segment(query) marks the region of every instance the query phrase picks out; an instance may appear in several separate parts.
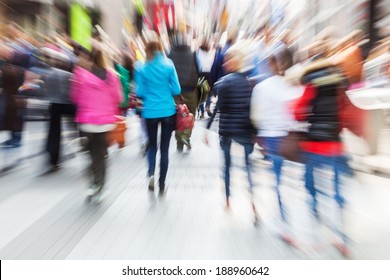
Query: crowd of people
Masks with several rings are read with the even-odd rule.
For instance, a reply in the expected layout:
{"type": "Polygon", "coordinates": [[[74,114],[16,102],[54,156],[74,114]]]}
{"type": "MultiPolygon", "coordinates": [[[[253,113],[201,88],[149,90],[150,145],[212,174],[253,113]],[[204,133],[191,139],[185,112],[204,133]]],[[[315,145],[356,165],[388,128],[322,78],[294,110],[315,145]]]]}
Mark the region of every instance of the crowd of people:
{"type": "MultiPolygon", "coordinates": [[[[30,96],[38,91],[40,96],[50,101],[50,117],[46,149],[48,156],[48,173],[60,169],[61,116],[72,116],[79,127],[81,147],[91,155],[91,180],[88,196],[99,202],[105,185],[108,138],[118,127],[118,123],[125,118],[129,108],[135,109],[140,118],[142,134],[140,146],[148,161],[148,191],[155,191],[157,151],[161,154],[158,182],[160,196],[164,196],[169,165],[169,152],[171,136],[175,131],[177,153],[192,152],[192,127],[185,130],[176,130],[176,104],[184,103],[192,115],[207,120],[204,141],[208,143],[208,130],[219,113],[219,137],[224,159],[224,181],[226,193],[226,207],[230,208],[230,170],[232,165],[231,148],[233,141],[243,147],[249,191],[253,189],[253,167],[250,156],[256,144],[263,149],[264,159],[272,163],[281,219],[288,229],[288,214],[281,191],[282,169],[285,160],[297,160],[305,165],[304,183],[311,198],[310,208],[314,218],[320,219],[317,204],[318,191],[312,170],[321,166],[328,166],[333,172],[334,197],[339,207],[341,221],[345,205],[340,178],[341,174],[351,174],[344,152],[340,134],[344,127],[350,128],[358,134],[362,134],[346,111],[350,106],[343,91],[352,83],[360,80],[361,65],[348,63],[346,51],[362,58],[355,35],[336,49],[328,47],[324,38],[308,49],[306,57],[297,59],[285,36],[276,40],[267,28],[262,29],[257,38],[238,38],[237,34],[230,33],[224,45],[215,45],[210,38],[202,38],[195,50],[186,33],[180,32],[173,34],[169,51],[163,46],[157,35],[152,39],[145,39],[142,46],[132,43],[123,50],[108,53],[99,37],[95,37],[91,50],[87,50],[64,35],[38,42],[27,36],[17,27],[10,25],[8,33],[2,39],[0,47],[1,73],[1,130],[10,131],[10,139],[0,144],[4,149],[18,148],[22,144],[23,116],[26,105],[24,96],[30,96]],[[344,71],[359,66],[360,71],[344,71]],[[344,55],[347,59],[338,58],[344,55]]],[[[340,237],[339,248],[343,254],[348,254],[348,239],[341,223],[337,231],[340,237]]],[[[282,235],[283,240],[294,244],[293,236],[286,230],[282,235]]]]}

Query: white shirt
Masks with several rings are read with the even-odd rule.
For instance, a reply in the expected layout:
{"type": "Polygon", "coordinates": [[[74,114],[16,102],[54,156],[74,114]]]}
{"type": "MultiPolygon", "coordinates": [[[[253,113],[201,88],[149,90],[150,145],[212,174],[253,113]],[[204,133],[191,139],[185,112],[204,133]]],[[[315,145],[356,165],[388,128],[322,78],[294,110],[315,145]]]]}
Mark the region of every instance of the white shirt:
{"type": "Polygon", "coordinates": [[[87,133],[99,133],[108,132],[115,129],[116,125],[114,124],[105,124],[101,125],[91,124],[80,124],[80,130],[87,133]]]}
{"type": "Polygon", "coordinates": [[[254,87],[251,100],[251,119],[258,131],[257,135],[261,137],[277,137],[286,136],[289,130],[295,126],[295,122],[290,107],[291,101],[292,101],[302,95],[303,89],[291,85],[280,76],[272,76],[254,87]]]}
{"type": "Polygon", "coordinates": [[[211,70],[212,65],[214,61],[215,53],[215,51],[205,51],[201,49],[200,48],[197,52],[197,58],[198,66],[200,73],[209,73],[211,70]]]}

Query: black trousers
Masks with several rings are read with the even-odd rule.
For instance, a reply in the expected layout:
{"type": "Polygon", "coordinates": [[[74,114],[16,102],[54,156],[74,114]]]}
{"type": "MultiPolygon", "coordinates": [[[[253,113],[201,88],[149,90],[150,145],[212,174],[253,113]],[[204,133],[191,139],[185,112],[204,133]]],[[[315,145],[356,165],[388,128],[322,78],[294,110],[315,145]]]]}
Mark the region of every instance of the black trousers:
{"type": "Polygon", "coordinates": [[[155,172],[157,148],[158,127],[161,122],[161,130],[160,153],[161,155],[160,160],[160,172],[159,183],[160,187],[165,186],[165,181],[168,169],[169,161],[169,146],[172,133],[174,129],[175,123],[175,115],[167,117],[149,119],[145,119],[147,127],[148,132],[149,144],[147,153],[149,166],[148,175],[150,176],[154,175],[155,172]]]}
{"type": "Polygon", "coordinates": [[[90,171],[92,176],[92,180],[91,184],[95,187],[100,189],[104,186],[106,174],[106,158],[108,153],[107,148],[107,132],[99,133],[91,133],[83,132],[82,134],[88,138],[88,142],[87,146],[91,159],[90,171]]]}
{"type": "Polygon", "coordinates": [[[50,160],[49,160],[51,165],[57,165],[59,160],[61,142],[62,122],[62,115],[74,116],[76,109],[74,105],[70,104],[60,104],[52,103],[50,109],[50,116],[49,129],[47,141],[46,149],[49,154],[50,160]]]}

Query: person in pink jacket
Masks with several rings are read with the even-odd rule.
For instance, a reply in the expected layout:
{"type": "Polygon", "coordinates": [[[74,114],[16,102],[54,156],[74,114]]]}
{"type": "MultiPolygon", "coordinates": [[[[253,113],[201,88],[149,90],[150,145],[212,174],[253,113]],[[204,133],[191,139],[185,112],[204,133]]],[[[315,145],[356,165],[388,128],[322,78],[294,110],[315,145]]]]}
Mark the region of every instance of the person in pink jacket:
{"type": "Polygon", "coordinates": [[[122,100],[122,89],[119,79],[115,73],[107,69],[102,52],[98,50],[92,52],[92,63],[91,72],[81,67],[76,67],[74,71],[74,75],[71,88],[71,97],[76,106],[76,121],[79,125],[80,131],[87,137],[88,141],[87,148],[91,156],[92,161],[91,166],[92,181],[88,193],[88,198],[96,198],[100,203],[102,190],[105,182],[107,147],[107,133],[115,128],[115,122],[119,119],[115,116],[119,114],[119,105],[122,100]]]}

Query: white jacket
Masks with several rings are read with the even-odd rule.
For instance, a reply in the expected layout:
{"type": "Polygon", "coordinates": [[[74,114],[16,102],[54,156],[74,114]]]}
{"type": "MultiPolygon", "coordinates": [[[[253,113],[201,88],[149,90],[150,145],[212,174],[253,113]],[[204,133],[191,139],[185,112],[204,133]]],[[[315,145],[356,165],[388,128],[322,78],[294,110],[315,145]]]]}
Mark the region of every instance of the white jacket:
{"type": "Polygon", "coordinates": [[[287,82],[282,76],[272,76],[255,86],[253,90],[251,102],[251,119],[257,130],[257,135],[261,137],[277,137],[286,136],[288,132],[295,124],[294,118],[290,109],[291,102],[301,96],[303,92],[303,88],[294,87],[287,82]]]}

